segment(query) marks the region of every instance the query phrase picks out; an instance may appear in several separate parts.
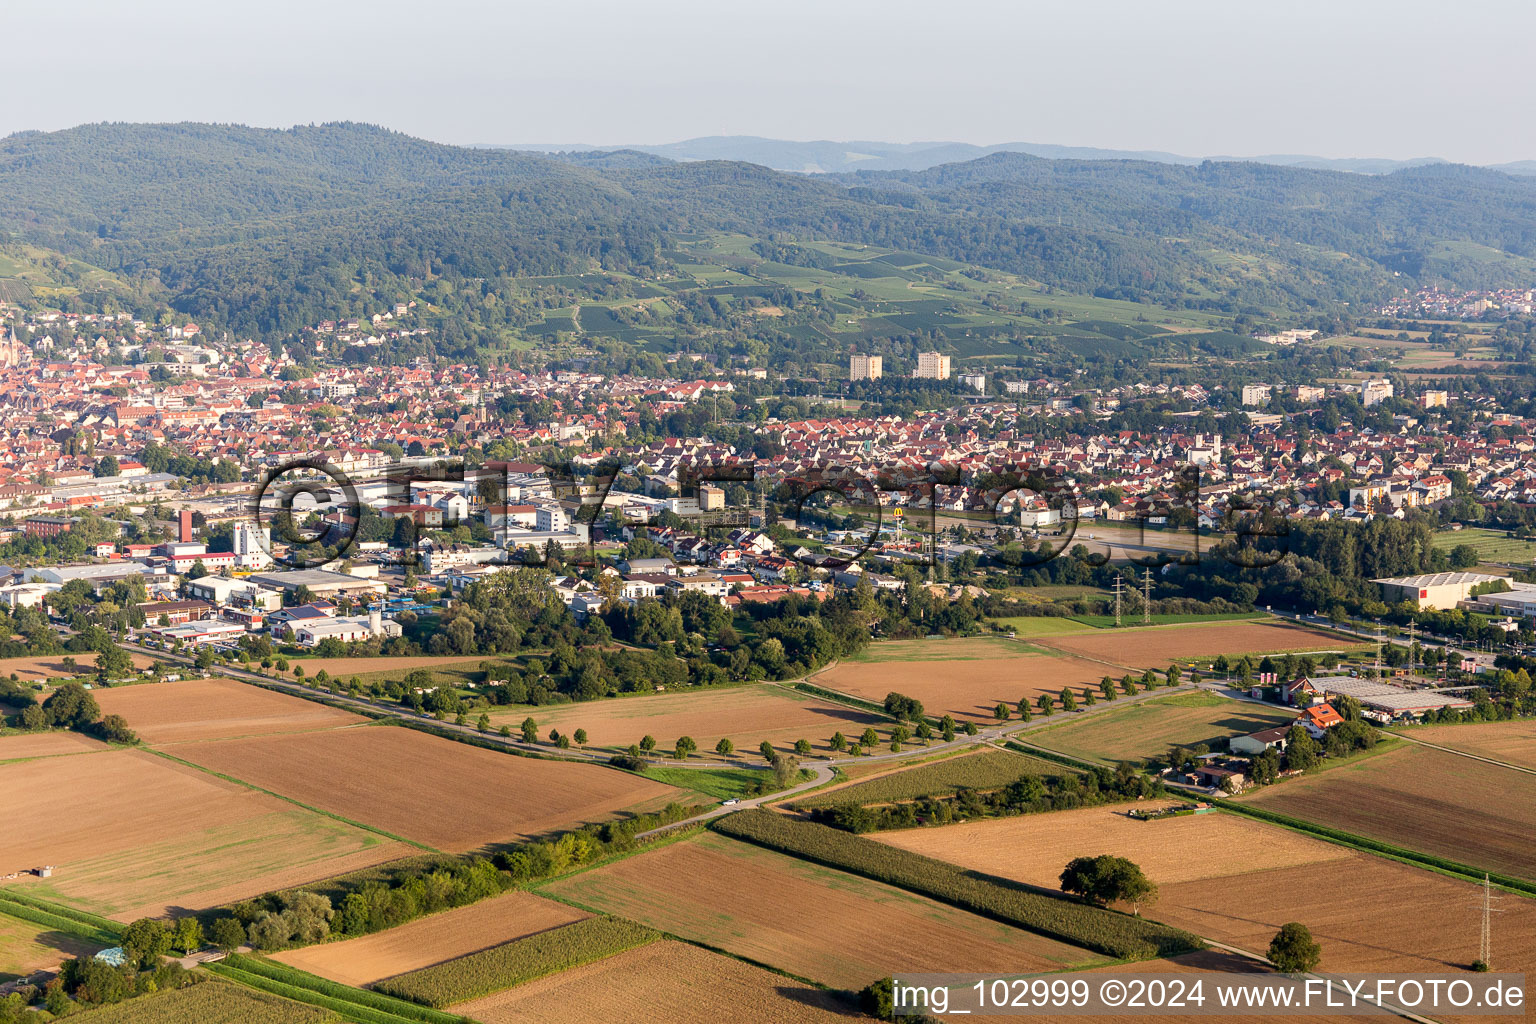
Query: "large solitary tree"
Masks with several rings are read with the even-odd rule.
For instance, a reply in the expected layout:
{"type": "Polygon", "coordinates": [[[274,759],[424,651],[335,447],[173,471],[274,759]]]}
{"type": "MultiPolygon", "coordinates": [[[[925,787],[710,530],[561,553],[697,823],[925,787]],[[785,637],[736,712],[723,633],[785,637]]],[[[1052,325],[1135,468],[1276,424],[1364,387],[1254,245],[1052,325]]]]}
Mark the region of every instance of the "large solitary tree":
{"type": "Polygon", "coordinates": [[[1321,948],[1311,935],[1309,929],[1297,922],[1284,924],[1272,940],[1268,949],[1268,958],[1280,972],[1290,974],[1298,974],[1313,971],[1319,966],[1321,959],[1321,948]]]}
{"type": "Polygon", "coordinates": [[[1071,860],[1060,875],[1061,889],[1098,905],[1121,901],[1131,903],[1137,915],[1141,904],[1154,902],[1157,897],[1157,886],[1146,877],[1139,866],[1125,858],[1108,855],[1081,857],[1071,860]]]}

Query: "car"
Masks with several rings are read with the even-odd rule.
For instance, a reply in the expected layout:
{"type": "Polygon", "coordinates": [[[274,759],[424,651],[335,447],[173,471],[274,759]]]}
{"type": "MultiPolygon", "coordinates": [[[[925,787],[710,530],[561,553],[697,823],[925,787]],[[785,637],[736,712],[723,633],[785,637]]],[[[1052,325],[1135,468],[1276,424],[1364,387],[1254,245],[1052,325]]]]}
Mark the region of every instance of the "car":
{"type": "Polygon", "coordinates": [[[723,806],[734,806],[740,803],[739,798],[729,798],[721,802],[723,806]]]}

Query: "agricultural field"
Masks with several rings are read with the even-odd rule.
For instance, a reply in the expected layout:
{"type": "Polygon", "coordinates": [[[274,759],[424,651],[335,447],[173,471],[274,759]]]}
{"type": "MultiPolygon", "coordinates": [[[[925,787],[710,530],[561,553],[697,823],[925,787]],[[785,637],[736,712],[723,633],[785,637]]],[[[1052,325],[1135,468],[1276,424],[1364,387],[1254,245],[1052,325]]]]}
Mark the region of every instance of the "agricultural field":
{"type": "Polygon", "coordinates": [[[144,741],[157,746],[179,742],[315,730],[367,723],[367,719],[315,702],[228,679],[194,679],[99,690],[94,694],[104,714],[121,714],[144,741]]]}
{"type": "MultiPolygon", "coordinates": [[[[1063,686],[1096,685],[1105,674],[1117,674],[1110,666],[1076,657],[1038,651],[1015,641],[988,638],[936,641],[896,641],[871,645],[874,660],[844,661],[812,678],[816,685],[880,703],[890,691],[896,691],[921,701],[930,716],[952,715],[958,720],[992,724],[994,707],[1001,702],[1012,706],[1025,697],[1032,701],[1041,692],[1059,693],[1063,686]],[[900,649],[911,650],[913,657],[904,657],[900,649]]],[[[1050,642],[1065,642],[1059,636],[1050,642]]]]}
{"type": "Polygon", "coordinates": [[[545,976],[593,962],[662,939],[661,933],[634,922],[614,917],[591,917],[559,927],[387,980],[375,986],[382,993],[440,1009],[453,1004],[480,998],[545,976]]]}
{"type": "Polygon", "coordinates": [[[0,873],[47,864],[57,865],[54,877],[17,882],[27,894],[123,921],[176,908],[202,909],[394,859],[410,849],[365,830],[141,750],[119,749],[86,756],[51,757],[0,764],[0,789],[6,792],[54,794],[63,804],[58,813],[13,814],[7,829],[0,873]]]}
{"type": "Polygon", "coordinates": [[[294,968],[347,985],[367,986],[383,979],[414,971],[576,921],[588,916],[574,908],[521,891],[512,891],[488,900],[425,917],[388,930],[338,942],[320,944],[273,954],[271,958],[294,968]]]}
{"type": "Polygon", "coordinates": [[[1085,760],[1111,765],[1125,760],[1143,765],[1164,758],[1170,745],[1194,746],[1202,743],[1217,751],[1225,750],[1227,738],[1289,724],[1296,718],[1296,711],[1234,701],[1202,690],[1147,699],[1085,716],[1069,716],[1062,724],[1033,729],[1023,736],[1029,744],[1085,760]]]}
{"type": "Polygon", "coordinates": [[[186,1024],[194,1021],[198,1024],[325,1024],[336,1019],[330,1010],[295,1002],[273,995],[217,981],[207,981],[185,988],[150,994],[75,1015],[70,1019],[93,1024],[186,1024]]]}
{"type": "Polygon", "coordinates": [[[717,1024],[723,1020],[772,1021],[776,1024],[831,1024],[849,1019],[846,1006],[832,994],[741,961],[680,942],[663,940],[480,999],[452,1006],[452,1011],[488,1024],[605,1024],[634,1017],[637,1007],[644,1007],[646,1018],[677,1024],[717,1024]]]}
{"type": "Polygon", "coordinates": [[[1021,638],[1084,633],[1091,632],[1093,627],[1076,619],[1063,616],[1030,615],[991,619],[995,625],[1014,632],[1021,638]]]}
{"type": "Polygon", "coordinates": [[[1108,854],[1127,857],[1138,864],[1157,884],[1220,876],[1232,870],[1253,871],[1348,857],[1350,851],[1247,818],[1214,812],[1147,821],[1130,818],[1123,807],[1094,807],[881,833],[865,838],[985,873],[1052,888],[1057,886],[1061,870],[1072,857],[1108,854]]]}
{"type": "Polygon", "coordinates": [[[548,883],[539,890],[586,909],[625,916],[673,934],[836,987],[859,988],[892,971],[1031,971],[1084,965],[1100,959],[1088,951],[998,923],[895,888],[713,834],[707,834],[548,883]]]}
{"type": "Polygon", "coordinates": [[[885,718],[797,692],[777,684],[767,683],[744,686],[619,697],[557,705],[491,709],[492,726],[509,725],[515,733],[524,719],[531,716],[538,724],[541,739],[553,728],[566,735],[581,727],[588,733],[588,746],[620,750],[638,742],[649,733],[668,750],[679,736],[692,736],[701,752],[712,753],[720,738],[730,738],[738,751],[754,755],[763,739],[787,753],[801,737],[809,741],[815,751],[831,756],[829,740],[836,731],[854,737],[873,725],[884,735],[891,723],[885,718]]]}
{"type": "Polygon", "coordinates": [[[1042,641],[1042,645],[1067,654],[1101,659],[1135,669],[1164,668],[1172,661],[1210,658],[1219,655],[1249,655],[1343,649],[1352,643],[1317,630],[1281,622],[1244,620],[1209,622],[1103,630],[1093,635],[1055,637],[1042,641]]]}
{"type": "Polygon", "coordinates": [[[1536,852],[1529,839],[1536,831],[1536,776],[1424,746],[1405,744],[1384,754],[1263,789],[1243,801],[1256,807],[1327,826],[1479,868],[1536,881],[1536,852]]]}
{"type": "MultiPolygon", "coordinates": [[[[1328,843],[1280,827],[1216,811],[1143,823],[1103,807],[881,834],[878,841],[946,860],[961,867],[1054,888],[1063,865],[1073,857],[1107,853],[1126,857],[1140,865],[1160,890],[1156,903],[1142,908],[1143,916],[1248,950],[1262,952],[1281,924],[1303,921],[1322,945],[1325,970],[1409,972],[1465,968],[1476,955],[1479,919],[1473,908],[1478,886],[1328,843]],[[1402,912],[1410,893],[1414,913],[1402,912]]],[[[1510,910],[1500,919],[1501,971],[1536,967],[1536,901],[1511,897],[1502,902],[1510,910]]]]}
{"type": "MultiPolygon", "coordinates": [[[[97,654],[93,651],[34,657],[0,658],[0,677],[8,678],[14,675],[20,682],[41,682],[50,679],[69,678],[79,674],[91,672],[97,654]],[[73,658],[78,665],[75,671],[70,670],[62,663],[66,657],[73,658]]],[[[155,659],[139,654],[131,654],[135,668],[142,669],[150,666],[155,659]]]]}
{"type": "Polygon", "coordinates": [[[51,968],[68,959],[92,954],[103,947],[79,936],[0,913],[0,984],[30,975],[45,968],[51,968]]]}
{"type": "Polygon", "coordinates": [[[1476,549],[1480,560],[1487,562],[1517,563],[1529,565],[1536,560],[1536,541],[1518,539],[1507,536],[1506,531],[1474,528],[1465,528],[1459,531],[1439,531],[1433,535],[1432,541],[1435,549],[1448,550],[1463,545],[1469,545],[1476,549]]]}
{"type": "Polygon", "coordinates": [[[1013,752],[989,748],[982,751],[938,760],[905,770],[882,775],[856,783],[818,791],[794,802],[794,807],[810,809],[853,803],[864,805],[897,802],[931,796],[948,796],[961,787],[982,790],[998,789],[1015,781],[1025,774],[1062,774],[1071,770],[1050,762],[1013,752]]]}
{"type": "MultiPolygon", "coordinates": [[[[1413,727],[1397,731],[1405,737],[1536,770],[1536,719],[1525,718],[1508,721],[1413,727]]],[[[0,757],[6,756],[4,742],[0,740],[0,757]]]]}
{"type": "Polygon", "coordinates": [[[0,762],[7,761],[104,751],[110,748],[102,742],[72,731],[52,731],[35,733],[17,732],[0,736],[0,762]]]}
{"type": "Polygon", "coordinates": [[[583,823],[607,820],[627,810],[650,809],[677,794],[673,788],[603,766],[521,757],[480,748],[409,729],[382,725],[177,744],[175,756],[352,821],[446,852],[463,852],[525,839],[583,823]]]}

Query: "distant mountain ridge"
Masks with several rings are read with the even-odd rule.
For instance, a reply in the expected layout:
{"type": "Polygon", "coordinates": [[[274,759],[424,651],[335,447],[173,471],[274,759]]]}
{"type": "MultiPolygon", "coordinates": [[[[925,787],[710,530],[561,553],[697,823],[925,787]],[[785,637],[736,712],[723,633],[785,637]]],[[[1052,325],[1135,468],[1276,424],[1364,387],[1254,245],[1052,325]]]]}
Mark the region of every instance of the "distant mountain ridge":
{"type": "MultiPolygon", "coordinates": [[[[1020,153],[1050,159],[1095,160],[1132,160],[1195,166],[1206,161],[1251,163],[1379,175],[1408,168],[1450,162],[1433,156],[1401,160],[1385,158],[1328,158],[1309,155],[1273,154],[1246,157],[1226,155],[1194,157],[1162,151],[1139,151],[1018,142],[1011,142],[988,146],[942,141],[904,143],[861,141],[791,141],[752,136],[707,136],[668,144],[609,147],[586,145],[498,145],[484,147],[563,155],[571,160],[582,154],[620,150],[678,161],[725,160],[753,162],[779,170],[804,173],[845,173],[866,170],[891,171],[917,171],[948,163],[964,162],[999,153],[1020,153]]],[[[1536,175],[1536,159],[1489,166],[1493,169],[1516,175],[1536,175]]]]}

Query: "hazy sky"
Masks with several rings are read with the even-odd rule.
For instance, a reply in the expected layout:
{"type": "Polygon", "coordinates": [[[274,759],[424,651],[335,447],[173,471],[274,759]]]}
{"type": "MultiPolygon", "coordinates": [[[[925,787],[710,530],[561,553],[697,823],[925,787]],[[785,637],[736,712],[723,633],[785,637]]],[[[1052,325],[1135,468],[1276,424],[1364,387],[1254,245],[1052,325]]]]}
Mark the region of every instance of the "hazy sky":
{"type": "Polygon", "coordinates": [[[1529,70],[1536,6],[1527,0],[1059,0],[1052,2],[973,0],[776,0],[750,4],[696,0],[544,0],[537,2],[350,0],[0,0],[6,102],[0,106],[0,134],[96,121],[217,121],[269,126],[328,120],[360,120],[451,143],[658,143],[711,134],[750,134],[797,139],[1024,141],[1213,155],[1432,156],[1482,163],[1536,158],[1536,78],[1529,70]]]}

